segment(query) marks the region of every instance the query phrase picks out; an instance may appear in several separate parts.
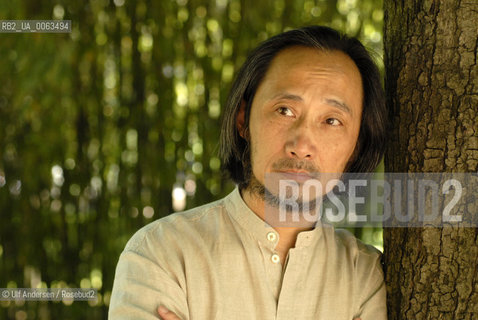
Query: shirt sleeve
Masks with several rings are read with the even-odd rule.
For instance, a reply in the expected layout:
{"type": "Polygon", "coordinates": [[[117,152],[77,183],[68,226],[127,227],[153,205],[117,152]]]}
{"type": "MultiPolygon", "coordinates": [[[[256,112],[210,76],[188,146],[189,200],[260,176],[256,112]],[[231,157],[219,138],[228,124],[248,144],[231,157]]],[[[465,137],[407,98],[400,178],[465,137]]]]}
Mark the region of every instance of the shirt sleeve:
{"type": "Polygon", "coordinates": [[[187,300],[185,292],[173,275],[161,266],[161,259],[154,255],[155,251],[160,254],[162,247],[153,248],[157,250],[148,250],[152,246],[145,243],[134,245],[129,245],[136,240],[134,236],[121,255],[116,270],[109,310],[108,319],[117,320],[127,320],[131,319],[142,320],[158,320],[159,318],[157,311],[158,306],[162,305],[175,313],[183,320],[189,320],[189,314],[187,300]]]}

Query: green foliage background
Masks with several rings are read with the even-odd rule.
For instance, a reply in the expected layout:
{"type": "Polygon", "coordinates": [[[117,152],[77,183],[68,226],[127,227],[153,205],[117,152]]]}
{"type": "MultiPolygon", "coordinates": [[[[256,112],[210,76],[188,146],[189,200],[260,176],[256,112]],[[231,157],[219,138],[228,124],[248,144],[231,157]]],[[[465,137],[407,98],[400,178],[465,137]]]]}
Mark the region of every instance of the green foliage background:
{"type": "MultiPolygon", "coordinates": [[[[22,1],[0,1],[0,19],[63,19],[72,21],[73,31],[69,34],[0,34],[0,287],[96,287],[101,296],[97,303],[77,302],[70,305],[60,302],[0,302],[0,319],[106,319],[116,261],[127,240],[140,227],[173,211],[172,192],[174,187],[187,188],[186,209],[214,200],[228,193],[234,186],[221,175],[217,154],[221,112],[233,77],[249,51],[261,41],[284,30],[311,24],[329,25],[359,38],[380,57],[382,50],[382,3],[378,0],[293,0],[210,0],[121,0],[53,1],[26,0],[22,1]]],[[[380,243],[380,231],[356,230],[357,234],[368,242],[380,243]]]]}

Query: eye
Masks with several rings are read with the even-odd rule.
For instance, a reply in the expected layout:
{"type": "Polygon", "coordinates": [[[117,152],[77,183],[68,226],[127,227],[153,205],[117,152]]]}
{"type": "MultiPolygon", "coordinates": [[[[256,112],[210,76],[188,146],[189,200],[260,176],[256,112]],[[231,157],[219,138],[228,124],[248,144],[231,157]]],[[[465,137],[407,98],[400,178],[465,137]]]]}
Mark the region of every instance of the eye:
{"type": "Polygon", "coordinates": [[[293,112],[287,107],[282,106],[278,108],[277,109],[278,113],[282,115],[291,117],[294,116],[293,112]]]}
{"type": "Polygon", "coordinates": [[[342,125],[341,121],[335,118],[329,118],[324,121],[329,125],[334,126],[338,126],[342,125]]]}

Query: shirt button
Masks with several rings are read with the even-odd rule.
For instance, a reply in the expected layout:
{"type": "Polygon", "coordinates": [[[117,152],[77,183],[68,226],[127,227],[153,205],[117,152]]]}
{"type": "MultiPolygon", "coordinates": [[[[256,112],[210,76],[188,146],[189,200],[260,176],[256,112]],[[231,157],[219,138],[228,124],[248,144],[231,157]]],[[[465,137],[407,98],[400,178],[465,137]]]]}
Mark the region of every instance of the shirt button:
{"type": "Polygon", "coordinates": [[[280,258],[278,254],[273,254],[271,258],[271,261],[276,264],[280,262],[280,258]]]}
{"type": "Polygon", "coordinates": [[[267,235],[267,239],[272,242],[276,240],[276,234],[273,232],[269,232],[267,235]]]}

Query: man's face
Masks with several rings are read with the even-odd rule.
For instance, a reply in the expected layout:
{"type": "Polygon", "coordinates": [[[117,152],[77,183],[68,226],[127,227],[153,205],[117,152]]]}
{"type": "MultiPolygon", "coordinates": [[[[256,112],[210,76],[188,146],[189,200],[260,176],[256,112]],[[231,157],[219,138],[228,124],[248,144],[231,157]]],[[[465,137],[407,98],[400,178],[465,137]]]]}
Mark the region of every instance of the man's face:
{"type": "MultiPolygon", "coordinates": [[[[361,76],[354,62],[345,54],[339,51],[320,51],[316,49],[303,47],[291,47],[280,52],[273,60],[253,99],[250,115],[249,129],[252,175],[251,184],[265,184],[266,174],[277,174],[286,179],[295,180],[300,182],[315,176],[315,173],[343,173],[354,152],[359,133],[361,119],[363,94],[361,76]]],[[[244,112],[243,107],[237,118],[238,129],[244,137],[244,112]]]]}

